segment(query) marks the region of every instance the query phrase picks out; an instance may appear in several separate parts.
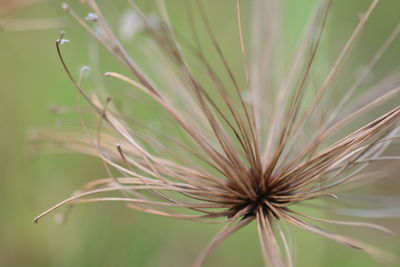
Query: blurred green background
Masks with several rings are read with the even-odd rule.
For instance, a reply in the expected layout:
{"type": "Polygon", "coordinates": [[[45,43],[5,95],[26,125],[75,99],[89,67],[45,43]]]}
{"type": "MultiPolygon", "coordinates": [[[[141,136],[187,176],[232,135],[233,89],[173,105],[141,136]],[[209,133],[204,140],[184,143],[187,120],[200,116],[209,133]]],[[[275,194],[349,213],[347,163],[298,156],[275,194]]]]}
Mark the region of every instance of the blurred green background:
{"type": "MultiPolygon", "coordinates": [[[[107,176],[100,160],[75,154],[61,155],[29,154],[28,134],[33,129],[60,123],[60,116],[50,113],[49,108],[53,103],[62,106],[75,106],[76,94],[61,67],[55,51],[55,43],[61,28],[44,30],[0,32],[0,262],[1,266],[188,266],[221,226],[182,221],[134,212],[119,204],[87,204],[75,207],[66,225],[59,225],[54,222],[54,213],[44,218],[37,226],[32,223],[33,217],[56,202],[68,197],[74,190],[89,181],[107,176]]],[[[68,23],[64,28],[72,41],[65,50],[71,69],[77,70],[88,61],[87,48],[89,38],[85,32],[60,9],[62,1],[41,1],[37,4],[13,8],[19,1],[8,1],[0,0],[1,19],[62,18],[68,23]]],[[[380,266],[364,253],[325,240],[321,237],[295,230],[297,243],[296,266],[380,266]]],[[[228,240],[212,254],[205,266],[263,266],[255,224],[251,224],[228,240]]],[[[384,0],[376,11],[353,55],[354,68],[361,67],[399,21],[400,0],[384,0]]],[[[366,9],[370,1],[363,0],[351,1],[335,1],[327,31],[329,46],[323,49],[335,55],[357,22],[359,13],[366,9]]],[[[294,47],[306,19],[317,1],[285,1],[286,40],[289,51],[294,47]]],[[[230,23],[223,17],[234,9],[234,0],[217,1],[205,0],[207,10],[214,21],[220,22],[215,31],[230,23]]],[[[399,65],[399,42],[395,49],[391,49],[375,72],[377,76],[399,65]]],[[[398,237],[388,238],[369,232],[366,240],[372,240],[395,253],[399,253],[400,241],[398,237]]],[[[185,24],[183,2],[176,0],[167,1],[176,21],[185,24]]],[[[110,2],[100,1],[105,7],[108,15],[112,16],[128,7],[126,2],[122,0],[110,2]]],[[[75,1],[71,1],[75,9],[84,16],[88,9],[75,1]]],[[[400,230],[396,221],[381,221],[396,231],[400,230]]],[[[152,1],[140,1],[139,5],[151,11],[152,1]]],[[[229,42],[229,32],[219,35],[223,42],[229,42]]],[[[111,60],[106,70],[113,70],[119,66],[111,60]]],[[[392,187],[381,187],[377,191],[387,190],[397,191],[392,187]]],[[[242,1],[244,10],[248,10],[246,1],[242,1]]],[[[397,181],[394,188],[400,188],[397,181]]]]}

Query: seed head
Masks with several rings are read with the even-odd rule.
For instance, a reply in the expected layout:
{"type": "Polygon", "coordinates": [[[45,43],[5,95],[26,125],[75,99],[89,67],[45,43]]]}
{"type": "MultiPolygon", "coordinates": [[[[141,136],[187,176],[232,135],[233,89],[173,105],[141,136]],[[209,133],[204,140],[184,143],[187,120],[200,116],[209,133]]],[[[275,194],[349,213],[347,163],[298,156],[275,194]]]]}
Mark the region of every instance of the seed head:
{"type": "MultiPolygon", "coordinates": [[[[211,251],[225,239],[251,222],[256,221],[265,264],[269,266],[293,266],[291,249],[281,226],[289,224],[354,248],[360,249],[377,258],[387,257],[381,250],[349,237],[333,233],[314,225],[314,222],[371,228],[388,234],[389,230],[373,223],[316,218],[308,215],[308,208],[322,208],[328,212],[345,214],[349,210],[331,207],[347,198],[338,193],[339,189],[349,188],[386,177],[385,169],[370,170],[370,164],[400,159],[398,155],[390,156],[384,155],[387,148],[397,142],[399,137],[400,106],[395,106],[369,122],[360,123],[373,111],[399,96],[400,91],[398,70],[370,88],[369,93],[360,93],[360,89],[374,67],[398,36],[400,27],[395,28],[372,57],[367,65],[346,90],[338,90],[338,83],[344,76],[343,70],[379,1],[373,0],[361,18],[327,73],[320,82],[315,81],[320,48],[332,1],[321,1],[289,67],[282,70],[282,41],[281,1],[251,1],[251,30],[249,34],[242,20],[241,1],[236,1],[231,28],[237,29],[237,50],[241,57],[240,72],[233,66],[223,49],[201,1],[187,2],[188,25],[192,36],[188,38],[179,32],[170,20],[164,1],[158,1],[159,15],[146,15],[130,1],[136,23],[147,42],[143,52],[151,65],[151,73],[130,55],[118,39],[95,1],[86,2],[91,9],[85,20],[70,7],[64,9],[79,23],[126,68],[126,74],[107,72],[106,76],[127,84],[136,93],[131,101],[140,106],[145,100],[146,111],[159,111],[159,127],[152,126],[139,116],[130,116],[116,105],[99,85],[92,94],[85,91],[83,83],[83,69],[78,79],[71,73],[61,52],[62,36],[56,45],[60,60],[68,76],[79,93],[78,104],[83,132],[50,130],[40,130],[40,137],[56,147],[62,146],[80,152],[98,156],[105,164],[109,177],[86,184],[78,193],[52,207],[35,218],[35,222],[48,213],[65,204],[112,201],[124,202],[132,209],[163,216],[196,221],[225,224],[222,229],[195,262],[194,266],[200,266],[211,251]],[[84,119],[80,97],[85,99],[97,116],[96,121],[84,119]],[[204,37],[199,32],[200,25],[213,51],[204,46],[204,37]],[[212,64],[217,59],[222,71],[212,64]],[[107,197],[96,197],[101,193],[110,193],[107,197]],[[332,102],[334,91],[339,101],[332,102]],[[120,176],[113,175],[112,169],[118,171],[120,176]]],[[[355,211],[352,215],[356,216],[363,211],[355,211]]]]}

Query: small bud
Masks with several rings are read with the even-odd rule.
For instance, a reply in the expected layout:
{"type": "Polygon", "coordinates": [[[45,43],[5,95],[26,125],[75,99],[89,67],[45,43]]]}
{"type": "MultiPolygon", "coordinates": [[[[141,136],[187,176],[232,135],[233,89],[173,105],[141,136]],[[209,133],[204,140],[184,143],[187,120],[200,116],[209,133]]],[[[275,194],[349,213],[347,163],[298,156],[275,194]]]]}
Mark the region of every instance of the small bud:
{"type": "Polygon", "coordinates": [[[89,66],[84,65],[84,66],[81,67],[79,72],[82,77],[86,77],[89,73],[91,69],[89,66]]]}
{"type": "Polygon", "coordinates": [[[89,12],[85,18],[85,20],[90,21],[97,21],[98,19],[98,18],[97,14],[90,12],[90,14],[89,12]]]}
{"type": "Polygon", "coordinates": [[[62,45],[71,41],[63,38],[61,39],[59,39],[56,41],[62,45]]]}
{"type": "Polygon", "coordinates": [[[82,66],[81,71],[89,71],[92,69],[90,67],[85,65],[86,66],[82,66]]]}

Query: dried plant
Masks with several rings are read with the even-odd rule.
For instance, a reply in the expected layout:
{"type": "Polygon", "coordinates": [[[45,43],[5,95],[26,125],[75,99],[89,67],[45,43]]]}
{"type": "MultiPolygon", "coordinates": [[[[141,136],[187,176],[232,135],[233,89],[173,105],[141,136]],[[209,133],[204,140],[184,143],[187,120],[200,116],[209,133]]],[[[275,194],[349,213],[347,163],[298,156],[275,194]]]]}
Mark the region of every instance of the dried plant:
{"type": "MultiPolygon", "coordinates": [[[[314,78],[317,74],[316,63],[332,1],[323,1],[315,11],[309,26],[287,71],[283,76],[279,69],[283,61],[280,4],[279,0],[251,1],[251,39],[247,40],[239,1],[235,2],[236,13],[233,19],[238,38],[237,46],[241,61],[241,74],[233,67],[219,43],[201,1],[186,1],[192,37],[189,41],[172,26],[164,1],[158,1],[159,19],[144,14],[130,1],[137,22],[148,38],[148,50],[151,72],[146,71],[130,56],[117,38],[95,1],[87,0],[87,5],[93,10],[84,20],[66,3],[63,8],[122,64],[128,74],[109,72],[105,75],[122,81],[145,95],[163,110],[159,120],[162,130],[149,126],[145,119],[129,116],[123,113],[99,85],[92,94],[83,89],[84,68],[79,78],[74,78],[62,55],[60,45],[67,41],[62,36],[57,42],[57,51],[63,67],[79,93],[90,105],[98,116],[97,122],[84,120],[85,109],[77,102],[83,128],[82,132],[43,129],[38,132],[39,140],[50,140],[46,144],[48,149],[62,147],[100,157],[108,170],[109,177],[88,183],[77,193],[40,214],[35,220],[66,204],[113,201],[126,203],[132,209],[163,216],[195,221],[226,224],[200,255],[193,266],[200,266],[209,253],[225,239],[251,222],[256,221],[265,264],[269,266],[293,266],[292,249],[282,226],[288,224],[366,252],[376,258],[387,257],[381,250],[347,236],[336,234],[316,226],[313,222],[371,228],[388,234],[389,230],[373,223],[324,219],[307,215],[307,208],[321,208],[328,213],[346,213],[347,209],[331,206],[343,201],[336,191],[352,188],[384,178],[387,174],[386,168],[367,168],[372,164],[400,159],[395,155],[390,156],[382,154],[399,139],[400,106],[396,105],[375,119],[363,125],[367,116],[372,116],[393,104],[383,106],[400,95],[399,69],[366,90],[365,81],[376,64],[396,39],[400,31],[400,27],[395,28],[372,57],[363,71],[344,91],[337,88],[349,58],[379,0],[372,0],[334,62],[321,82],[314,78]],[[215,59],[210,56],[195,20],[196,15],[206,34],[215,59]],[[218,59],[224,73],[209,62],[218,59]],[[96,196],[105,193],[121,195],[96,196]],[[198,13],[193,13],[193,2],[198,13]]],[[[362,210],[353,210],[353,216],[361,215],[362,210]]]]}

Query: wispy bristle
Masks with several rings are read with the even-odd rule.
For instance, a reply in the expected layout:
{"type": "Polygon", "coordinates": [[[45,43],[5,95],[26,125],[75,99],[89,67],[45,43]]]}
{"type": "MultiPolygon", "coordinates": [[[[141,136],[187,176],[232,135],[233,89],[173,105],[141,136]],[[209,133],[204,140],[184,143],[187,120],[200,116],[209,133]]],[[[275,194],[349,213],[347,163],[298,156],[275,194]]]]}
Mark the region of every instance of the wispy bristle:
{"type": "Polygon", "coordinates": [[[50,152],[64,148],[99,157],[106,167],[108,177],[85,184],[79,192],[48,209],[35,218],[34,222],[61,206],[97,202],[124,202],[130,209],[167,217],[212,223],[226,224],[195,261],[194,266],[201,266],[209,254],[224,240],[253,221],[257,223],[260,243],[265,264],[269,266],[294,266],[291,243],[281,226],[289,224],[363,251],[376,258],[388,258],[385,253],[374,247],[346,236],[333,233],[313,224],[314,222],[372,229],[385,234],[393,234],[390,230],[376,224],[365,222],[318,218],[296,210],[297,205],[324,209],[328,212],[348,214],[352,209],[328,207],[307,201],[321,198],[340,203],[340,195],[336,194],[339,189],[350,189],[387,176],[385,169],[366,172],[370,163],[400,160],[400,155],[383,155],[388,148],[400,140],[400,106],[383,107],[387,103],[400,95],[398,69],[359,97],[358,91],[371,71],[400,34],[400,26],[396,27],[370,59],[365,69],[355,80],[344,94],[338,93],[338,103],[332,103],[333,108],[324,106],[324,101],[329,101],[328,92],[334,91],[348,61],[379,1],[373,0],[346,42],[320,85],[313,84],[328,19],[334,1],[322,1],[315,10],[308,28],[286,74],[283,65],[282,5],[279,0],[251,1],[251,30],[247,29],[242,7],[246,2],[238,0],[233,4],[232,24],[236,30],[238,57],[241,65],[237,74],[207,12],[207,6],[199,0],[193,6],[189,1],[185,9],[189,18],[188,25],[191,35],[189,39],[176,29],[165,1],[158,1],[159,16],[146,14],[132,1],[128,1],[147,43],[143,49],[150,67],[143,67],[136,58],[128,53],[94,0],[88,0],[87,4],[91,10],[86,20],[66,4],[63,8],[125,67],[125,73],[109,71],[104,76],[135,91],[134,105],[140,105],[143,97],[162,111],[159,122],[164,128],[158,129],[139,116],[132,118],[101,88],[89,93],[84,87],[86,68],[75,79],[62,52],[63,34],[55,45],[60,61],[78,93],[78,110],[83,133],[70,129],[43,129],[38,131],[38,142],[50,152]],[[368,123],[364,120],[379,108],[387,110],[368,123]],[[81,97],[90,105],[90,110],[81,106],[81,97]]]}

